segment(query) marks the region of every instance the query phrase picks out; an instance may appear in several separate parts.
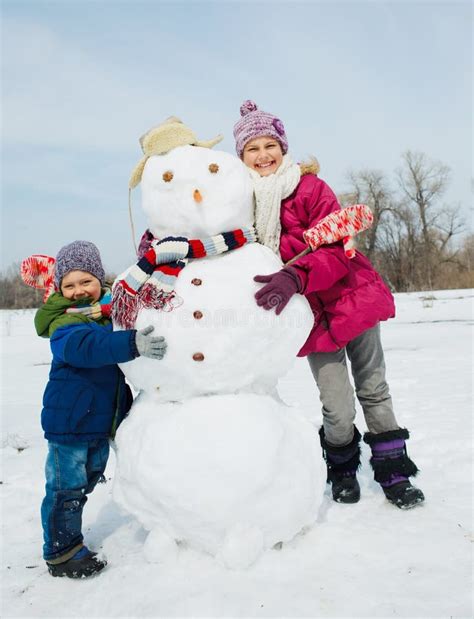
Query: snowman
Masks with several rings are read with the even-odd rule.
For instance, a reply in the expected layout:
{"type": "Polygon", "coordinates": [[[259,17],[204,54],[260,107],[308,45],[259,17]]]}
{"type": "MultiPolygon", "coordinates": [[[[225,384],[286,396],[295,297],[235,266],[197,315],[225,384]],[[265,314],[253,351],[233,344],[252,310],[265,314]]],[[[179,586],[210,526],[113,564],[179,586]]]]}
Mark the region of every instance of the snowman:
{"type": "MultiPolygon", "coordinates": [[[[192,131],[174,117],[144,135],[140,142],[145,155],[133,173],[130,188],[141,182],[142,207],[147,216],[150,238],[178,237],[204,249],[198,257],[182,262],[176,272],[166,268],[159,272],[164,291],[160,302],[136,299],[135,312],[130,319],[138,330],[152,324],[155,334],[165,336],[169,348],[162,362],[141,357],[120,367],[138,393],[129,415],[117,432],[117,470],[113,497],[125,509],[134,514],[149,533],[144,554],[152,561],[165,561],[178,552],[178,546],[187,546],[210,554],[230,568],[243,568],[255,562],[263,551],[283,544],[314,523],[324,492],[325,474],[314,427],[296,408],[288,406],[278,397],[277,382],[288,370],[311,330],[314,318],[305,297],[296,294],[280,316],[256,306],[254,295],[260,286],[253,281],[254,274],[270,274],[282,268],[281,260],[269,249],[257,243],[253,230],[253,192],[247,168],[234,155],[211,149],[220,139],[200,143],[192,131]]],[[[137,271],[132,269],[118,277],[119,282],[135,281],[137,271]]],[[[114,328],[127,326],[117,313],[114,328]]]]}

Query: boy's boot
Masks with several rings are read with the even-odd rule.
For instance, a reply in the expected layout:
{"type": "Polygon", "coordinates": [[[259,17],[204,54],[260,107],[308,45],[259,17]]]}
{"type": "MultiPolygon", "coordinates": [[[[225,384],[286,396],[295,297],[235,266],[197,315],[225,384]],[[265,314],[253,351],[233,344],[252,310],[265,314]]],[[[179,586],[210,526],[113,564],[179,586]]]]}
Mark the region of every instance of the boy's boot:
{"type": "Polygon", "coordinates": [[[407,455],[405,440],[410,437],[407,429],[400,429],[377,434],[366,432],[363,440],[370,445],[372,452],[371,464],[374,471],[374,479],[381,485],[387,499],[401,509],[408,509],[424,501],[424,496],[421,490],[411,485],[408,477],[417,475],[418,469],[414,463],[407,455]]]}
{"type": "Polygon", "coordinates": [[[323,426],[320,429],[319,434],[324,458],[327,464],[327,483],[331,483],[333,500],[342,503],[355,503],[359,501],[360,497],[360,487],[356,477],[357,470],[360,465],[360,446],[359,444],[361,435],[354,425],[354,435],[352,441],[347,445],[341,447],[330,445],[326,440],[323,426]]]}
{"type": "Polygon", "coordinates": [[[51,563],[47,562],[48,570],[51,575],[56,577],[83,578],[91,576],[101,571],[108,564],[105,560],[97,558],[97,553],[92,552],[84,545],[74,556],[65,562],[57,563],[51,563]]]}

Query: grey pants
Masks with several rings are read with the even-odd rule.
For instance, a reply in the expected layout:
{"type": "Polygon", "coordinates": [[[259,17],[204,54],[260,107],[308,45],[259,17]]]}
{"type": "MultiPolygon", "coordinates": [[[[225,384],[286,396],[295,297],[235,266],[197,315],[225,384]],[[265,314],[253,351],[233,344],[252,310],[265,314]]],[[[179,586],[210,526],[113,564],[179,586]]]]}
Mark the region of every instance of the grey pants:
{"type": "Polygon", "coordinates": [[[311,353],[308,357],[309,364],[319,390],[322,404],[323,424],[327,442],[336,446],[347,445],[353,439],[353,426],[356,413],[353,387],[349,380],[346,352],[350,362],[357,397],[362,407],[368,429],[372,434],[399,429],[394,413],[388,385],[385,379],[385,361],[380,336],[380,325],[371,328],[347,344],[346,348],[335,352],[321,353],[311,353]]]}

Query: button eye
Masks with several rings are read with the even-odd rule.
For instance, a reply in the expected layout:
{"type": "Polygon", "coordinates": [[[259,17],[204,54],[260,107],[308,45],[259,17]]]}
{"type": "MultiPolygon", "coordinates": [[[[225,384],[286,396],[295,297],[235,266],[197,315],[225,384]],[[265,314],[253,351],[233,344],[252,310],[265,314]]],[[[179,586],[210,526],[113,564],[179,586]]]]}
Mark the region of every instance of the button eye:
{"type": "Polygon", "coordinates": [[[163,173],[162,177],[165,183],[166,182],[170,182],[173,178],[174,177],[173,172],[172,172],[168,170],[163,173]]]}
{"type": "Polygon", "coordinates": [[[210,173],[215,174],[219,171],[219,167],[218,164],[214,163],[211,163],[208,168],[210,172],[210,173]]]}

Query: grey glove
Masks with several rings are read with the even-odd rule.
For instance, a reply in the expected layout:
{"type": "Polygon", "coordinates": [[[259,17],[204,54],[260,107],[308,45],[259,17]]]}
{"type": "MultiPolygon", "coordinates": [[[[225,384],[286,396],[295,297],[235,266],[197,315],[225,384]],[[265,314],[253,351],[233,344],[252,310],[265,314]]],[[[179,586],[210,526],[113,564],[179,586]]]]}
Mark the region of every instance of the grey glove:
{"type": "Polygon", "coordinates": [[[164,336],[159,336],[153,337],[149,335],[154,329],[154,327],[150,325],[136,332],[135,339],[135,343],[137,350],[140,355],[154,359],[163,359],[167,346],[164,336]]]}

